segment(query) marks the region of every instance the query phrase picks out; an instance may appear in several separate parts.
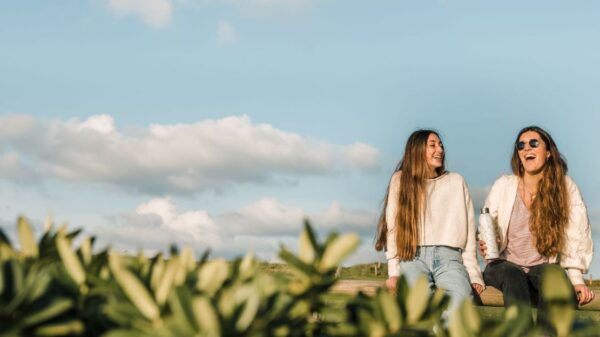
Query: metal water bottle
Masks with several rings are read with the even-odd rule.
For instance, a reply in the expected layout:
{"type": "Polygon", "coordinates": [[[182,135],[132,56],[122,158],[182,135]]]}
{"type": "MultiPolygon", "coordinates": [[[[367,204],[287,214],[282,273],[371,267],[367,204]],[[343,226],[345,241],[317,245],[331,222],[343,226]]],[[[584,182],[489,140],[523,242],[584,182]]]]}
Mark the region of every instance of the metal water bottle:
{"type": "Polygon", "coordinates": [[[496,239],[496,233],[494,225],[488,208],[482,208],[481,213],[479,217],[479,232],[481,236],[481,239],[485,241],[487,250],[486,251],[485,259],[489,260],[498,258],[499,254],[498,247],[496,239]]]}

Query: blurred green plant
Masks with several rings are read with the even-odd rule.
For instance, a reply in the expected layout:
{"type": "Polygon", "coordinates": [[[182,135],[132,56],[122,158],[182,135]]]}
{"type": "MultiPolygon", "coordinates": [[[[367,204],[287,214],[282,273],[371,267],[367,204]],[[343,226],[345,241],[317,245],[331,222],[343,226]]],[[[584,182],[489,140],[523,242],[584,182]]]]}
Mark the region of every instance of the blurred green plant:
{"type": "Polygon", "coordinates": [[[191,249],[172,247],[168,258],[161,253],[149,258],[142,253],[132,256],[108,250],[93,253],[94,238],[77,239],[78,247],[73,247],[80,230],[68,232],[65,226],[55,230],[49,220],[40,239],[36,241],[33,229],[23,217],[17,220],[18,249],[0,228],[0,336],[96,336],[119,337],[150,336],[310,336],[538,336],[542,332],[557,336],[594,336],[599,326],[581,324],[575,321],[568,296],[570,286],[562,271],[553,271],[544,280],[543,290],[548,300],[543,315],[548,324],[545,330],[532,324],[531,310],[525,307],[510,307],[499,319],[482,319],[469,300],[446,321],[444,313],[449,300],[442,290],[431,292],[424,278],[410,288],[405,279],[401,277],[395,295],[380,288],[373,297],[360,293],[347,303],[344,317],[334,321],[325,319],[328,292],[336,282],[335,271],[360,243],[356,234],[331,234],[321,243],[309,223],[305,222],[299,241],[299,253],[295,254],[285,247],[281,247],[279,256],[289,267],[290,274],[281,275],[265,272],[259,261],[250,254],[232,261],[208,258],[208,251],[197,261],[191,249]]]}

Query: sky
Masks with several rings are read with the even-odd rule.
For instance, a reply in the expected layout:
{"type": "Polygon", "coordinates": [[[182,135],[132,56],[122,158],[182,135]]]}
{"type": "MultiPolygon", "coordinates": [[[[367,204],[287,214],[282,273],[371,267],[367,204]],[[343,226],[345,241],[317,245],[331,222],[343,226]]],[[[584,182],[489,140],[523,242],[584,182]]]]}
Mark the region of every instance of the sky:
{"type": "MultiPolygon", "coordinates": [[[[14,237],[16,216],[27,215],[39,233],[48,214],[59,224],[66,223],[98,238],[98,244],[129,252],[165,250],[172,243],[230,258],[252,251],[260,258],[273,262],[281,244],[294,248],[305,217],[323,235],[331,231],[360,233],[363,244],[347,263],[384,262],[384,255],[372,249],[376,225],[387,185],[410,133],[420,128],[438,129],[445,144],[448,169],[465,176],[477,208],[482,204],[492,182],[501,175],[510,173],[509,161],[516,132],[532,123],[549,130],[569,164],[569,173],[584,195],[596,243],[600,240],[600,159],[595,152],[597,128],[600,124],[600,44],[599,2],[591,1],[382,0],[375,2],[343,0],[119,0],[41,1],[25,0],[0,2],[0,227],[14,237]]],[[[595,255],[590,273],[600,278],[600,256],[595,255]]]]}

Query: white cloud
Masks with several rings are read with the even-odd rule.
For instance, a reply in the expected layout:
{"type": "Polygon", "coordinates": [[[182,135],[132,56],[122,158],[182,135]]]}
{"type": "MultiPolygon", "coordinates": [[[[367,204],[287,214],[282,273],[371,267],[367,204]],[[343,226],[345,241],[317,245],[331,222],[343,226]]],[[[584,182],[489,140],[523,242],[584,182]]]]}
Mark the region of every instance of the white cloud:
{"type": "Polygon", "coordinates": [[[112,117],[108,115],[97,115],[84,120],[54,121],[36,120],[28,116],[0,116],[0,178],[13,180],[15,172],[23,171],[34,181],[41,179],[56,179],[72,182],[107,184],[138,192],[161,194],[168,193],[195,193],[207,190],[223,190],[242,183],[272,183],[279,180],[299,177],[305,175],[326,175],[353,169],[363,170],[378,167],[379,151],[367,144],[338,145],[311,139],[275,128],[268,124],[253,124],[248,116],[236,116],[215,120],[205,120],[188,124],[154,124],[145,129],[130,129],[124,133],[118,129],[112,117]]]}
{"type": "Polygon", "coordinates": [[[138,16],[145,24],[158,29],[166,27],[171,23],[173,8],[171,0],[108,0],[108,8],[115,16],[126,16],[131,15],[138,16]]]}
{"type": "Polygon", "coordinates": [[[354,166],[359,167],[366,169],[376,169],[379,157],[379,153],[373,151],[373,149],[370,145],[358,142],[351,145],[345,147],[343,152],[348,163],[354,166]]]}
{"type": "MultiPolygon", "coordinates": [[[[11,140],[16,139],[20,139],[32,133],[36,123],[35,118],[25,115],[8,115],[4,117],[0,117],[0,133],[3,139],[11,140]]],[[[1,144],[1,146],[5,144],[1,144]]]]}
{"type": "Polygon", "coordinates": [[[157,215],[160,219],[161,227],[169,230],[174,233],[179,233],[190,238],[195,243],[206,245],[220,245],[222,240],[218,228],[206,211],[190,211],[180,212],[169,198],[157,198],[150,201],[137,207],[135,214],[142,216],[147,215],[157,215]]]}
{"type": "Polygon", "coordinates": [[[267,16],[271,16],[283,14],[300,14],[306,12],[315,1],[316,0],[224,0],[227,2],[236,4],[246,13],[252,15],[267,16]]]}
{"type": "Polygon", "coordinates": [[[232,45],[238,42],[238,35],[234,26],[230,23],[222,20],[218,22],[217,33],[217,41],[220,46],[232,45]]]}
{"type": "MultiPolygon", "coordinates": [[[[170,198],[157,198],[140,205],[131,213],[112,217],[113,226],[105,226],[94,230],[102,242],[114,244],[122,249],[133,250],[140,249],[155,251],[166,249],[169,243],[176,243],[180,246],[190,246],[200,251],[210,249],[215,255],[229,257],[243,255],[251,250],[263,259],[272,260],[276,258],[280,242],[295,248],[299,233],[302,229],[303,218],[310,218],[316,231],[322,234],[332,231],[341,232],[356,232],[364,234],[366,247],[362,251],[369,251],[377,220],[377,215],[366,211],[347,210],[337,203],[333,203],[329,209],[311,214],[299,208],[284,204],[274,199],[265,198],[238,210],[226,212],[213,217],[203,210],[187,211],[178,209],[170,198]]],[[[373,258],[374,254],[366,254],[365,257],[373,258]]]]}
{"type": "Polygon", "coordinates": [[[183,6],[194,6],[203,8],[208,6],[223,5],[227,5],[236,7],[243,13],[247,15],[260,17],[303,14],[309,11],[318,0],[179,0],[179,4],[183,6]]]}

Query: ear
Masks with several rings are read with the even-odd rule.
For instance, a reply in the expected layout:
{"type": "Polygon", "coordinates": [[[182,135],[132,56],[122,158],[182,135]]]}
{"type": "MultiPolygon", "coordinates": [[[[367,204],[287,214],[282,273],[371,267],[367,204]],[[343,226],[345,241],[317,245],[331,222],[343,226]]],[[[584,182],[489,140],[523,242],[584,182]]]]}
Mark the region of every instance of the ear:
{"type": "Polygon", "coordinates": [[[546,156],[547,159],[549,159],[551,155],[550,151],[547,151],[546,156]]]}

